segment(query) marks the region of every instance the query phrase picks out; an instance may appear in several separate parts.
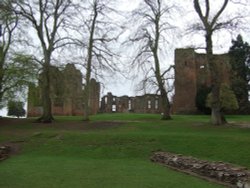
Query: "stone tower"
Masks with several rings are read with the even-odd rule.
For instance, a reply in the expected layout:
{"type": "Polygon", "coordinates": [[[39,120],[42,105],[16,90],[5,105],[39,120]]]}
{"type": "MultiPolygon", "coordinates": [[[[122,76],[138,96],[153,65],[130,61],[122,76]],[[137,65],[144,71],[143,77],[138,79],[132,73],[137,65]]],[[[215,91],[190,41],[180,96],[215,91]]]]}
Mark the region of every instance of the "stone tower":
{"type": "Polygon", "coordinates": [[[197,89],[196,84],[197,86],[195,57],[195,53],[193,49],[176,49],[175,52],[175,89],[174,104],[173,108],[174,112],[182,113],[189,112],[195,112],[196,110],[195,100],[197,89]]]}
{"type": "MultiPolygon", "coordinates": [[[[211,84],[209,69],[206,58],[206,54],[202,54],[196,53],[194,49],[190,48],[185,49],[176,49],[175,52],[175,94],[173,104],[173,113],[184,114],[197,113],[196,102],[196,97],[198,89],[202,86],[210,86],[211,84]]],[[[229,84],[230,69],[229,62],[229,58],[227,54],[222,54],[220,55],[214,55],[214,60],[220,70],[220,75],[221,82],[229,84]]]]}

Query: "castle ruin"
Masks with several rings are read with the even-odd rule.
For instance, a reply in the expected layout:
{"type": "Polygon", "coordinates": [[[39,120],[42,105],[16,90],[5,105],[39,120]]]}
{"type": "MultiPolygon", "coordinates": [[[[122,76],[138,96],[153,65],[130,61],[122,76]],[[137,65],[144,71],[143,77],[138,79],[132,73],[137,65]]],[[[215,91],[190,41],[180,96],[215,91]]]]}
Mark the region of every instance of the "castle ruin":
{"type": "MultiPolygon", "coordinates": [[[[50,68],[51,77],[50,78],[51,82],[50,95],[52,103],[52,115],[58,115],[66,116],[68,115],[72,116],[77,115],[84,115],[84,110],[83,106],[84,86],[82,80],[82,73],[72,64],[67,64],[63,70],[59,70],[59,68],[52,66],[50,68]]],[[[38,86],[33,85],[29,87],[28,98],[28,108],[27,112],[29,117],[38,116],[42,115],[43,110],[42,106],[41,91],[41,83],[39,82],[38,86]]],[[[93,79],[91,79],[90,84],[90,97],[89,102],[90,110],[90,114],[96,114],[99,110],[100,86],[100,84],[93,79]]]]}
{"type": "MultiPolygon", "coordinates": [[[[175,88],[175,93],[173,101],[173,112],[177,114],[184,114],[197,113],[196,100],[196,96],[199,89],[203,86],[211,86],[211,81],[209,67],[208,62],[207,64],[206,54],[202,54],[196,53],[194,49],[190,48],[186,49],[175,49],[175,83],[174,81],[175,88]]],[[[214,55],[214,60],[220,70],[220,75],[221,83],[225,83],[230,84],[230,71],[229,58],[228,54],[222,54],[220,55],[214,55]]]]}
{"type": "Polygon", "coordinates": [[[123,96],[119,97],[112,95],[112,93],[108,93],[108,94],[102,97],[101,103],[100,112],[105,113],[119,112],[120,113],[128,112],[141,113],[156,113],[160,114],[162,111],[162,100],[160,96],[160,95],[151,94],[147,94],[140,96],[131,97],[127,96],[123,96]]]}
{"type": "MultiPolygon", "coordinates": [[[[175,92],[171,111],[176,114],[193,114],[198,112],[196,105],[196,99],[197,93],[202,86],[211,87],[211,81],[209,69],[205,54],[196,53],[194,49],[190,48],[186,49],[175,49],[175,92]]],[[[50,95],[52,102],[52,111],[53,115],[83,115],[84,112],[83,107],[84,86],[82,82],[82,75],[80,71],[76,69],[73,64],[67,64],[63,70],[58,70],[60,69],[51,65],[51,91],[50,95]]],[[[142,113],[162,113],[162,100],[160,95],[152,94],[147,94],[140,96],[131,97],[126,95],[121,97],[115,96],[110,93],[102,97],[101,102],[99,101],[100,97],[100,84],[93,79],[91,79],[90,86],[89,102],[91,114],[96,114],[97,112],[106,113],[118,112],[121,113],[127,112],[142,113]]],[[[42,113],[42,107],[40,83],[36,86],[30,86],[28,96],[28,116],[40,116],[42,113]]],[[[220,70],[220,76],[222,83],[230,84],[230,71],[229,58],[227,54],[223,54],[219,55],[214,55],[214,59],[220,70]]]]}
{"type": "MultiPolygon", "coordinates": [[[[200,88],[204,87],[211,87],[211,80],[209,66],[207,62],[206,54],[196,53],[194,49],[190,48],[185,49],[176,49],[175,52],[175,94],[173,99],[173,103],[171,107],[172,113],[177,114],[195,114],[199,112],[196,105],[196,98],[200,88]]],[[[153,113],[162,113],[162,100],[160,95],[151,94],[147,94],[140,96],[131,97],[125,96],[118,97],[111,94],[113,93],[109,93],[102,97],[100,111],[104,113],[118,112],[153,113]]],[[[228,54],[221,54],[219,55],[214,55],[214,60],[219,68],[221,83],[230,84],[230,74],[231,68],[229,62],[229,58],[228,54]]]]}

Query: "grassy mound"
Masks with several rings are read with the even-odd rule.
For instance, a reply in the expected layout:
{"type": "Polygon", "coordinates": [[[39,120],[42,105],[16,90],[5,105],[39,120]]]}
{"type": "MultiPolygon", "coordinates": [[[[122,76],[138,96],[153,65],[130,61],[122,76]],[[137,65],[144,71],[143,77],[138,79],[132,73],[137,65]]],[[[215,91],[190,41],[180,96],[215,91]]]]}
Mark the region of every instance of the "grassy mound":
{"type": "MultiPolygon", "coordinates": [[[[174,116],[172,121],[160,121],[159,115],[131,114],[102,114],[91,117],[92,123],[82,122],[80,117],[56,117],[57,121],[53,124],[49,125],[45,125],[32,123],[32,120],[21,120],[10,123],[6,120],[0,120],[0,142],[18,142],[22,141],[22,149],[20,153],[0,163],[0,187],[16,188],[23,187],[34,187],[38,188],[43,187],[60,188],[66,187],[93,188],[98,187],[103,188],[108,187],[123,188],[168,187],[188,187],[193,188],[220,187],[220,186],[180,173],[171,170],[150,162],[149,158],[152,151],[161,150],[188,155],[207,160],[223,161],[241,165],[250,168],[250,129],[236,126],[227,126],[217,127],[210,125],[208,116],[174,116]]],[[[250,123],[250,117],[246,116],[232,116],[227,119],[235,124],[238,122],[250,123]]]]}

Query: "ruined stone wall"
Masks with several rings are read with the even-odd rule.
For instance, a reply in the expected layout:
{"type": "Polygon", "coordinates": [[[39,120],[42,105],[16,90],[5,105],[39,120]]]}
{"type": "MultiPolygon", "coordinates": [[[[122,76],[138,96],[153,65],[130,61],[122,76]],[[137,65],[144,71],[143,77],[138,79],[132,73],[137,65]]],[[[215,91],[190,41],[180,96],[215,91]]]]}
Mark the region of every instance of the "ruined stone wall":
{"type": "Polygon", "coordinates": [[[147,95],[139,96],[135,97],[135,103],[134,112],[139,113],[162,113],[162,106],[161,97],[159,95],[149,94],[145,94],[147,95]]]}
{"type": "Polygon", "coordinates": [[[100,107],[99,108],[100,103],[99,105],[100,95],[100,83],[95,80],[96,79],[91,79],[90,82],[90,96],[89,94],[90,98],[89,100],[90,106],[90,114],[96,114],[98,112],[100,107]]]}
{"type": "Polygon", "coordinates": [[[112,106],[114,103],[114,99],[115,101],[116,96],[113,96],[112,93],[108,92],[110,93],[107,93],[107,95],[103,96],[101,100],[101,104],[100,111],[103,113],[108,113],[112,112],[112,106]]]}
{"type": "Polygon", "coordinates": [[[151,161],[162,164],[179,171],[187,173],[191,175],[197,176],[204,179],[218,183],[228,187],[246,188],[250,188],[250,171],[245,167],[237,166],[232,164],[216,161],[208,161],[199,159],[189,156],[185,156],[178,154],[171,153],[158,151],[159,152],[155,152],[151,158],[151,161]]]}
{"type": "MultiPolygon", "coordinates": [[[[51,66],[51,76],[50,78],[51,82],[50,95],[52,103],[52,111],[53,115],[83,115],[84,111],[83,110],[83,102],[84,90],[82,80],[82,75],[80,71],[72,64],[67,64],[63,70],[59,70],[59,68],[51,66]]],[[[37,86],[29,86],[28,103],[28,117],[36,116],[40,116],[43,112],[41,95],[41,91],[40,87],[41,83],[37,86]]],[[[100,84],[93,79],[92,79],[90,83],[90,113],[95,114],[99,111],[100,84]]]]}
{"type": "Polygon", "coordinates": [[[151,94],[147,94],[142,96],[131,97],[127,96],[123,96],[119,97],[112,95],[112,93],[108,93],[108,94],[102,97],[100,111],[103,113],[119,112],[120,113],[128,112],[143,113],[162,113],[161,97],[158,95],[151,94]]]}
{"type": "Polygon", "coordinates": [[[131,101],[131,98],[127,96],[123,96],[119,97],[116,97],[113,105],[113,109],[114,111],[116,107],[116,112],[122,113],[125,112],[129,112],[132,108],[130,107],[129,109],[129,101],[131,101]]]}
{"type": "Polygon", "coordinates": [[[175,52],[175,93],[174,100],[173,111],[177,113],[192,113],[196,111],[195,99],[197,90],[197,75],[196,68],[195,53],[193,49],[176,49],[175,52]]]}
{"type": "Polygon", "coordinates": [[[63,106],[63,114],[60,115],[82,115],[83,113],[83,94],[82,75],[79,69],[78,71],[73,64],[67,64],[64,70],[63,71],[64,81],[63,83],[64,91],[62,94],[63,106]]]}
{"type": "Polygon", "coordinates": [[[28,98],[28,102],[27,111],[28,117],[34,117],[38,116],[42,114],[43,110],[41,106],[42,106],[42,102],[40,89],[39,87],[32,84],[32,85],[29,86],[28,98]]]}
{"type": "MultiPolygon", "coordinates": [[[[176,49],[175,52],[175,93],[173,101],[173,113],[184,114],[197,113],[196,102],[196,95],[199,88],[204,85],[209,87],[211,84],[211,80],[210,76],[209,69],[206,58],[206,54],[200,54],[195,52],[191,47],[187,49],[176,49]]],[[[223,54],[221,55],[214,55],[214,60],[217,65],[220,72],[220,80],[224,83],[229,84],[230,72],[229,58],[227,54],[223,54]]]]}

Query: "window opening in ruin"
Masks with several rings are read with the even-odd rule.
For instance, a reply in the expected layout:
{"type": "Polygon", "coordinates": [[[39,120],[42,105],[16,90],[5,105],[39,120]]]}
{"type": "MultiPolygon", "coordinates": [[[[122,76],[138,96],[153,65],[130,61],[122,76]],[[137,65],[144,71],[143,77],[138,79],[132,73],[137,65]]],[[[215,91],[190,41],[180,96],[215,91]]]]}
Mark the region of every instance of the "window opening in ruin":
{"type": "Polygon", "coordinates": [[[151,100],[148,100],[148,109],[151,109],[151,100]]]}
{"type": "Polygon", "coordinates": [[[131,110],[132,108],[131,100],[129,100],[128,103],[128,110],[131,110]]]}
{"type": "Polygon", "coordinates": [[[159,107],[159,102],[156,98],[155,103],[155,109],[158,109],[159,107]]]}
{"type": "Polygon", "coordinates": [[[107,96],[106,98],[105,96],[105,104],[107,104],[108,100],[107,96]]]}
{"type": "Polygon", "coordinates": [[[114,98],[113,96],[113,102],[117,101],[116,100],[115,96],[114,98]]]}
{"type": "Polygon", "coordinates": [[[187,66],[187,61],[186,62],[185,60],[184,65],[187,66]]]}
{"type": "Polygon", "coordinates": [[[200,69],[204,69],[205,67],[205,65],[201,65],[200,68],[200,69]]]}
{"type": "Polygon", "coordinates": [[[112,105],[112,112],[116,112],[116,105],[112,105]]]}

